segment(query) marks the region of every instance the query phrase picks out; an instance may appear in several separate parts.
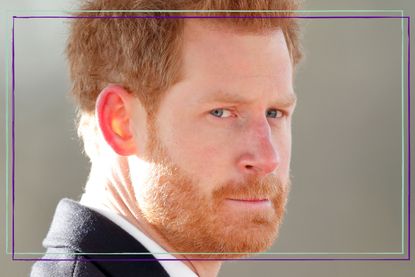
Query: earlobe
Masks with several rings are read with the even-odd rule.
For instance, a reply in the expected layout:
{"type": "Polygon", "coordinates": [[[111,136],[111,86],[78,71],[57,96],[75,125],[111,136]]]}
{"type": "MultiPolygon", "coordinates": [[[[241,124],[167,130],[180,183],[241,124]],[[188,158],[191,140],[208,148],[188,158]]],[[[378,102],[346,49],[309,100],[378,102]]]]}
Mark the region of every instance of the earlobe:
{"type": "Polygon", "coordinates": [[[103,89],[98,97],[95,110],[99,128],[100,129],[105,140],[110,147],[119,155],[126,156],[134,154],[136,149],[133,130],[129,127],[131,126],[132,114],[129,108],[130,101],[133,101],[134,96],[132,95],[121,86],[114,85],[110,85],[103,89]]]}

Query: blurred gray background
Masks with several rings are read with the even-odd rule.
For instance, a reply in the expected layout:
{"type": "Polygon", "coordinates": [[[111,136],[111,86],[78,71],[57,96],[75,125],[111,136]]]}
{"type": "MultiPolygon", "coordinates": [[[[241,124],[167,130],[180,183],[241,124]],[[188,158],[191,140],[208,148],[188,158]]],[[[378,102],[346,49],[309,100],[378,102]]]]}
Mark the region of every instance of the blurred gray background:
{"type": "MultiPolygon", "coordinates": [[[[278,241],[269,251],[277,254],[256,256],[262,258],[403,258],[407,255],[368,253],[402,252],[402,236],[407,254],[406,231],[402,234],[402,114],[401,76],[402,38],[400,19],[353,19],[317,20],[303,19],[305,59],[298,71],[295,88],[299,98],[293,126],[293,152],[292,167],[293,185],[285,219],[278,241]]],[[[79,201],[89,170],[88,160],[82,153],[74,124],[74,109],[68,91],[70,86],[63,52],[67,33],[67,21],[60,19],[18,19],[15,23],[15,59],[16,63],[15,120],[16,163],[15,182],[15,251],[21,253],[16,258],[39,258],[44,250],[40,244],[48,229],[57,202],[65,196],[79,201]]],[[[326,261],[322,262],[302,261],[248,262],[226,262],[218,276],[414,276],[415,261],[326,261]]],[[[10,15],[62,15],[62,12],[30,12],[30,10],[67,10],[77,8],[73,1],[21,1],[1,0],[0,42],[0,125],[2,130],[0,139],[2,203],[1,208],[1,276],[28,276],[32,262],[11,261],[11,255],[6,255],[6,208],[5,203],[6,144],[5,103],[6,61],[11,55],[6,56],[6,44],[10,46],[10,38],[6,36],[7,24],[10,29],[10,15]],[[7,15],[6,10],[28,10],[28,12],[12,12],[7,15]]],[[[309,0],[304,8],[311,10],[404,10],[404,15],[415,15],[415,2],[410,0],[392,1],[349,1],[309,0]]],[[[8,250],[11,251],[11,196],[11,171],[9,165],[9,235],[8,250]]],[[[407,180],[405,167],[404,192],[404,221],[406,225],[407,193],[407,180]]],[[[374,13],[329,13],[333,15],[374,15],[374,13]]],[[[397,13],[384,12],[375,15],[401,15],[397,13]]]]}

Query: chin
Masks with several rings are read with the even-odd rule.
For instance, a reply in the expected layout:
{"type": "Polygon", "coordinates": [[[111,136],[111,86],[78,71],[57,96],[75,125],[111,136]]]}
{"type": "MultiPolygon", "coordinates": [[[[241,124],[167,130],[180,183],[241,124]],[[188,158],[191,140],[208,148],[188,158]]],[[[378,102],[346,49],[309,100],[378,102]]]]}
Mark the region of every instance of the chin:
{"type": "Polygon", "coordinates": [[[192,254],[186,255],[187,258],[202,259],[237,259],[252,256],[266,251],[271,247],[278,236],[279,223],[269,221],[263,222],[265,221],[238,222],[241,224],[237,224],[233,221],[234,224],[225,225],[219,224],[207,232],[199,232],[199,238],[198,242],[193,241],[192,245],[181,244],[182,248],[180,252],[207,253],[205,254],[192,254]]]}

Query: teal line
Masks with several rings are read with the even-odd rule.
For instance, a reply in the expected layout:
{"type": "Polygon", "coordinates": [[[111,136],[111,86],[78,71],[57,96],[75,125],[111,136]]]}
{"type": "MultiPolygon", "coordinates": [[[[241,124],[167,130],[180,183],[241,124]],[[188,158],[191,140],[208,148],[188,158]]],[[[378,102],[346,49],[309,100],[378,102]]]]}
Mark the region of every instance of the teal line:
{"type": "MultiPolygon", "coordinates": [[[[404,254],[404,170],[404,86],[404,19],[401,20],[402,36],[402,66],[401,70],[402,76],[402,84],[401,88],[402,92],[402,161],[401,165],[402,171],[402,235],[402,241],[401,252],[377,252],[357,253],[335,252],[328,253],[320,252],[298,253],[255,253],[261,255],[271,254],[282,255],[339,255],[397,255],[404,254]]],[[[8,232],[9,230],[8,225],[9,205],[8,200],[9,164],[9,112],[8,107],[9,101],[8,97],[9,87],[9,70],[10,65],[9,56],[9,44],[7,41],[10,37],[10,33],[9,24],[6,20],[6,57],[5,61],[6,67],[6,99],[5,103],[6,119],[6,199],[6,253],[9,254],[8,247],[9,243],[8,239],[9,237],[8,232]]],[[[44,12],[62,12],[66,13],[71,12],[171,12],[175,13],[200,12],[270,12],[291,11],[289,10],[74,10],[68,11],[62,10],[58,11],[50,10],[40,11],[20,10],[8,11],[5,18],[7,19],[10,13],[15,12],[35,12],[39,13],[44,12]]],[[[294,12],[304,13],[306,12],[315,13],[319,12],[323,13],[336,12],[355,12],[359,13],[368,12],[400,12],[401,16],[403,16],[403,10],[295,10],[294,12]]],[[[104,255],[110,254],[115,255],[140,254],[149,254],[147,253],[68,253],[75,255],[89,254],[104,255]]],[[[236,253],[187,253],[174,252],[170,253],[153,253],[156,254],[238,254],[236,253]]],[[[46,253],[31,253],[15,252],[16,255],[43,255],[46,253]]],[[[52,254],[63,254],[61,253],[49,253],[52,254]]]]}
{"type": "MultiPolygon", "coordinates": [[[[402,243],[401,248],[401,252],[404,253],[405,252],[405,248],[404,244],[405,240],[404,233],[405,232],[404,227],[404,197],[405,163],[405,151],[404,153],[405,145],[405,132],[404,99],[404,79],[405,81],[404,74],[404,33],[405,35],[404,26],[404,20],[402,17],[401,22],[402,39],[401,48],[401,120],[402,124],[401,129],[401,146],[402,152],[401,171],[402,189],[401,187],[402,193],[402,197],[401,201],[402,205],[401,210],[401,217],[402,215],[401,222],[402,227],[401,230],[401,239],[402,243]]],[[[403,16],[403,12],[402,10],[401,16],[403,16]]]]}
{"type": "Polygon", "coordinates": [[[6,154],[6,173],[5,171],[6,180],[5,184],[6,188],[6,197],[5,201],[6,205],[6,226],[5,239],[6,253],[10,252],[8,248],[9,242],[9,233],[8,235],[9,228],[8,224],[9,212],[8,208],[9,206],[8,199],[9,193],[8,189],[9,183],[9,167],[8,169],[9,163],[9,113],[8,108],[9,100],[8,96],[9,90],[9,45],[10,41],[8,39],[11,37],[9,36],[10,32],[8,21],[9,14],[5,12],[6,16],[5,17],[5,33],[6,37],[5,44],[5,67],[6,65],[5,72],[5,83],[6,87],[5,94],[5,123],[6,127],[5,134],[6,150],[5,148],[6,154]]]}
{"type": "Polygon", "coordinates": [[[203,13],[212,12],[229,12],[233,13],[262,12],[283,12],[283,11],[287,12],[308,13],[308,12],[313,13],[325,13],[342,12],[349,13],[353,12],[362,13],[383,12],[392,13],[397,12],[395,13],[401,12],[402,14],[402,10],[13,10],[10,12],[27,12],[34,13],[32,12],[43,13],[52,13],[61,12],[65,13],[78,12],[85,12],[89,13],[94,12],[105,12],[103,13],[112,12],[159,12],[182,13],[188,13],[199,12],[203,13]]]}
{"type": "MultiPolygon", "coordinates": [[[[95,252],[81,253],[78,252],[74,253],[48,253],[46,254],[61,255],[106,255],[148,255],[149,253],[159,255],[165,255],[169,254],[173,255],[180,254],[189,254],[206,255],[213,254],[217,255],[238,254],[268,255],[402,255],[402,252],[366,252],[360,253],[338,252],[308,252],[304,253],[298,252],[289,252],[285,253],[271,252],[258,253],[252,252],[230,252],[214,253],[208,252],[134,252],[112,253],[93,253],[95,252]]],[[[45,252],[27,252],[29,253],[21,252],[15,252],[14,255],[45,255],[45,252]]]]}

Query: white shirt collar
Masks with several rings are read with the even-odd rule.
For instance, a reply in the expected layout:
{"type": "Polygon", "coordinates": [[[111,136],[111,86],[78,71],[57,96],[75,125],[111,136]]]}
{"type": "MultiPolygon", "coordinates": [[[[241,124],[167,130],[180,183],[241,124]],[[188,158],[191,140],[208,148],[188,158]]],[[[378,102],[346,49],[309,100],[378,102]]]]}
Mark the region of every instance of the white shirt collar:
{"type": "MultiPolygon", "coordinates": [[[[132,236],[139,242],[157,259],[177,259],[172,255],[170,254],[152,239],[146,235],[120,215],[112,211],[105,207],[99,206],[95,204],[90,203],[83,198],[80,202],[80,204],[97,212],[101,214],[109,219],[128,233],[132,236]]],[[[171,277],[197,277],[197,275],[186,265],[181,261],[162,261],[158,261],[161,265],[171,277]]]]}

